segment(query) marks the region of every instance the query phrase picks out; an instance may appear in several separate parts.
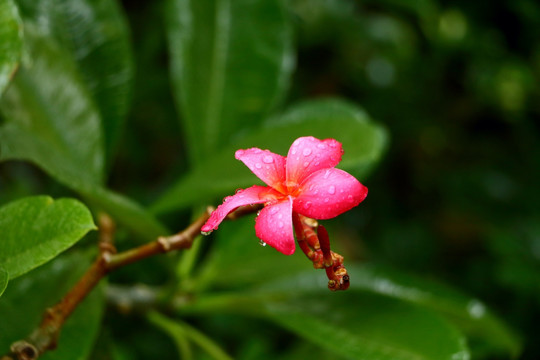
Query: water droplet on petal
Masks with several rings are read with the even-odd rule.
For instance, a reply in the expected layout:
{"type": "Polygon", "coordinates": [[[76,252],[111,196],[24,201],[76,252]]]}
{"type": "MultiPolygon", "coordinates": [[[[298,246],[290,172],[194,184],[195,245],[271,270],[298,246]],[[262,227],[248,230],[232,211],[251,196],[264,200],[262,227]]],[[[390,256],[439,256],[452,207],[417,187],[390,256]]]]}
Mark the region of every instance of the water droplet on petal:
{"type": "Polygon", "coordinates": [[[303,155],[306,156],[307,156],[311,155],[312,151],[310,148],[305,148],[303,151],[303,155]]]}
{"type": "Polygon", "coordinates": [[[329,202],[329,198],[328,197],[324,199],[324,202],[327,203],[329,202]]]}
{"type": "Polygon", "coordinates": [[[336,190],[334,185],[331,185],[328,189],[328,193],[331,194],[335,194],[335,192],[336,190]]]}
{"type": "Polygon", "coordinates": [[[329,143],[330,147],[334,148],[338,145],[334,142],[331,142],[329,143]]]}
{"type": "Polygon", "coordinates": [[[257,169],[261,169],[262,168],[262,164],[258,163],[256,163],[255,166],[257,169]]]}
{"type": "Polygon", "coordinates": [[[307,209],[311,207],[311,203],[312,202],[308,201],[304,203],[303,206],[306,210],[307,209]]]}
{"type": "Polygon", "coordinates": [[[270,164],[274,162],[274,161],[273,157],[269,155],[265,155],[263,158],[263,162],[267,164],[270,164]]]}
{"type": "Polygon", "coordinates": [[[269,212],[270,210],[270,214],[272,215],[276,214],[279,210],[276,206],[271,206],[269,212]]]}
{"type": "Polygon", "coordinates": [[[297,151],[294,147],[291,152],[293,156],[294,155],[295,155],[297,151]]]}
{"type": "Polygon", "coordinates": [[[283,215],[284,214],[280,213],[277,215],[278,219],[282,219],[283,215]]]}
{"type": "Polygon", "coordinates": [[[259,211],[261,210],[257,211],[256,215],[259,216],[261,211],[259,211]]]}
{"type": "Polygon", "coordinates": [[[306,160],[303,164],[304,167],[308,167],[309,166],[309,162],[307,161],[306,160]]]}
{"type": "Polygon", "coordinates": [[[245,152],[244,150],[238,150],[236,153],[237,156],[243,156],[245,152]]]}
{"type": "Polygon", "coordinates": [[[318,161],[316,161],[315,164],[315,166],[319,166],[320,162],[318,161]]]}
{"type": "Polygon", "coordinates": [[[281,228],[283,228],[284,224],[282,221],[279,221],[278,223],[278,227],[281,228]]]}
{"type": "Polygon", "coordinates": [[[352,195],[348,195],[347,198],[348,201],[350,202],[354,202],[354,199],[352,195]]]}
{"type": "Polygon", "coordinates": [[[328,170],[326,170],[324,176],[323,175],[324,179],[327,179],[329,177],[330,173],[330,171],[328,170]]]}
{"type": "Polygon", "coordinates": [[[259,244],[264,247],[267,245],[263,240],[259,240],[259,244]]]}

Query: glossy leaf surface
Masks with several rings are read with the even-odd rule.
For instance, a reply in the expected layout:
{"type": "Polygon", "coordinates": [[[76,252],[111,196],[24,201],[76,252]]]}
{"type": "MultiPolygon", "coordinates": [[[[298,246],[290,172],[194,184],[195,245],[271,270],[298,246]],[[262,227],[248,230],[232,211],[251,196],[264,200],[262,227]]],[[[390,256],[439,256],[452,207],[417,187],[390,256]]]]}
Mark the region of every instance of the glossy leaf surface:
{"type": "Polygon", "coordinates": [[[260,122],[281,97],[286,89],[294,60],[290,22],[282,1],[270,0],[253,1],[245,0],[169,0],[168,23],[169,47],[172,58],[172,77],[177,96],[177,103],[183,115],[182,119],[193,163],[201,161],[231,141],[236,132],[245,127],[251,127],[260,122]]]}
{"type": "MultiPolygon", "coordinates": [[[[521,351],[521,345],[518,337],[480,301],[443,284],[398,272],[389,268],[371,266],[349,265],[347,267],[351,280],[350,288],[346,293],[367,294],[372,294],[405,302],[436,312],[443,316],[471,338],[480,343],[486,344],[492,353],[507,356],[514,357],[521,351]]],[[[307,271],[263,287],[266,290],[271,290],[279,293],[325,291],[327,278],[319,272],[307,272],[307,271]]]]}
{"type": "Polygon", "coordinates": [[[261,183],[242,163],[234,158],[235,150],[256,147],[269,150],[285,156],[292,142],[298,137],[310,135],[322,139],[333,138],[341,142],[345,151],[342,161],[337,167],[348,171],[362,180],[373,166],[377,164],[385,148],[387,137],[385,130],[380,126],[372,122],[364,111],[353,105],[339,100],[330,99],[305,102],[294,107],[280,116],[270,119],[261,127],[237,140],[234,145],[226,148],[203,163],[179,181],[154,204],[153,209],[156,213],[162,213],[184,207],[198,201],[209,201],[214,197],[230,194],[237,188],[242,188],[261,183]]]}
{"type": "Polygon", "coordinates": [[[22,24],[15,3],[11,0],[0,0],[0,97],[16,70],[19,62],[22,50],[22,24]]]}
{"type": "Polygon", "coordinates": [[[111,191],[103,189],[100,184],[103,178],[103,142],[100,115],[68,52],[48,37],[36,34],[37,29],[31,26],[27,28],[26,41],[31,45],[33,60],[31,66],[24,66],[20,70],[0,104],[0,110],[7,121],[0,129],[0,161],[11,160],[27,160],[39,166],[57,180],[87,197],[113,215],[118,217],[119,221],[144,237],[153,238],[166,233],[164,227],[136,203],[111,191]]]}
{"type": "Polygon", "coordinates": [[[37,28],[40,34],[45,34],[56,42],[66,51],[65,55],[75,62],[78,74],[96,105],[102,121],[104,146],[105,153],[110,157],[121,132],[128,107],[133,79],[133,61],[130,40],[130,34],[125,17],[116,0],[100,0],[96,1],[82,0],[46,0],[42,1],[18,0],[22,16],[26,22],[37,28]]]}
{"type": "MultiPolygon", "coordinates": [[[[213,253],[201,272],[200,282],[206,287],[213,286],[242,289],[252,286],[258,287],[268,294],[268,298],[294,296],[295,293],[316,293],[326,297],[327,280],[323,271],[311,269],[311,264],[300,251],[286,258],[272,248],[260,246],[254,232],[254,215],[232,222],[225,222],[215,234],[213,253]]],[[[452,323],[477,344],[484,344],[485,351],[502,356],[515,356],[520,353],[521,345],[517,336],[480,301],[446,285],[394,270],[387,267],[349,264],[345,263],[351,278],[351,286],[342,296],[362,296],[362,294],[371,294],[412,304],[417,307],[438,313],[452,323]]]]}
{"type": "Polygon", "coordinates": [[[81,239],[88,231],[96,229],[91,214],[85,206],[76,200],[72,199],[63,199],[55,200],[46,196],[38,196],[25,198],[10,203],[0,208],[0,231],[2,238],[0,245],[0,263],[9,274],[11,280],[49,261],[81,239]]]}
{"type": "Polygon", "coordinates": [[[179,311],[187,313],[207,314],[227,312],[261,317],[277,324],[321,347],[347,358],[377,360],[429,360],[436,359],[461,360],[470,358],[464,335],[445,319],[434,312],[399,300],[367,292],[330,293],[327,289],[311,291],[300,288],[294,289],[269,289],[256,293],[221,295],[200,299],[193,307],[187,306],[179,311]]]}
{"type": "Polygon", "coordinates": [[[430,360],[434,359],[463,360],[470,358],[466,343],[465,337],[443,319],[431,312],[405,303],[381,296],[359,293],[341,294],[325,293],[306,294],[290,299],[271,301],[265,304],[268,318],[316,344],[334,352],[354,359],[385,360],[430,360]]]}
{"type": "Polygon", "coordinates": [[[76,188],[84,184],[100,184],[103,179],[103,142],[100,115],[85,85],[81,79],[74,62],[66,51],[48,37],[38,34],[38,29],[27,26],[25,30],[25,40],[32,62],[21,67],[7,92],[0,103],[0,110],[7,122],[0,128],[0,160],[15,159],[27,160],[37,164],[58,180],[76,188]]]}

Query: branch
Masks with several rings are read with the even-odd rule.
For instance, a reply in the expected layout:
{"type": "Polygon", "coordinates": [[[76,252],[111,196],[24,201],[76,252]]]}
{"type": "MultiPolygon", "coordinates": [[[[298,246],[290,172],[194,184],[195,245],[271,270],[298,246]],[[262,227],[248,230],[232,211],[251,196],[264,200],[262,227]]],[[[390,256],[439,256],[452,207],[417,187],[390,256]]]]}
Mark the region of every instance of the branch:
{"type": "Polygon", "coordinates": [[[99,241],[100,252],[97,258],[87,271],[63,298],[55,305],[45,311],[41,324],[31,334],[26,340],[17,341],[10,346],[11,353],[3,356],[0,360],[35,360],[45,352],[56,348],[59,334],[66,320],[81,302],[109,272],[121,267],[157,254],[165,253],[176,250],[190,248],[194,240],[200,233],[200,229],[209,217],[214,208],[210,208],[184,230],[174,235],[160,237],[154,241],[123,252],[117,253],[113,241],[115,229],[114,223],[110,217],[101,213],[98,219],[100,232],[99,241]]]}

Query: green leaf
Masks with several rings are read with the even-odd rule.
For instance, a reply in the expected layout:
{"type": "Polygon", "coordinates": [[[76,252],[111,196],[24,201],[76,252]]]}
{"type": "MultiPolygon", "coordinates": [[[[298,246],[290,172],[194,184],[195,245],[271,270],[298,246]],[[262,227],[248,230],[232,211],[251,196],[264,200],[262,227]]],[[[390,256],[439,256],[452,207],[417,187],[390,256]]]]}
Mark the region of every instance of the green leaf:
{"type": "Polygon", "coordinates": [[[8,283],[9,278],[9,274],[5,270],[4,268],[0,266],[0,296],[2,295],[6,288],[8,283]]]}
{"type": "Polygon", "coordinates": [[[183,314],[209,315],[215,313],[229,313],[247,315],[265,318],[276,323],[314,343],[335,353],[353,359],[386,360],[457,360],[470,358],[465,337],[449,322],[429,309],[424,309],[400,300],[376,294],[363,292],[349,292],[332,293],[325,288],[317,290],[281,288],[277,286],[271,289],[205,297],[201,297],[191,305],[184,305],[178,310],[183,314]]]}
{"type": "Polygon", "coordinates": [[[0,232],[2,236],[0,243],[0,263],[9,274],[11,280],[49,261],[74,244],[89,231],[96,228],[91,215],[87,208],[77,200],[71,199],[61,199],[55,201],[51,198],[46,196],[34,196],[12,202],[0,208],[0,232]]]}
{"type": "MultiPolygon", "coordinates": [[[[395,299],[438,312],[458,327],[462,331],[479,343],[486,344],[489,349],[483,350],[496,354],[503,354],[510,357],[516,357],[521,351],[520,341],[508,327],[489,311],[486,305],[477,299],[466,295],[446,285],[399,272],[380,266],[347,265],[351,283],[350,288],[346,293],[373,294],[395,299]]],[[[317,270],[300,274],[292,275],[287,279],[261,286],[264,290],[278,293],[326,291],[326,277],[317,270]]]]}
{"type": "Polygon", "coordinates": [[[103,179],[103,141],[99,113],[77,71],[75,64],[66,51],[48,37],[36,33],[36,29],[27,24],[25,31],[25,40],[32,63],[23,65],[0,103],[0,110],[7,122],[0,128],[0,160],[21,159],[36,163],[57,179],[76,188],[83,184],[100,184],[103,179]]]}
{"type": "Polygon", "coordinates": [[[282,0],[268,0],[253,1],[247,0],[210,0],[204,1],[170,0],[168,23],[169,45],[172,61],[172,77],[178,106],[182,112],[183,125],[187,134],[188,148],[193,151],[190,155],[193,163],[203,160],[231,141],[236,133],[247,126],[253,127],[272,109],[283,96],[294,62],[290,21],[282,0]]]}
{"type": "Polygon", "coordinates": [[[465,339],[456,329],[434,313],[388,298],[371,294],[350,293],[340,294],[327,292],[323,293],[306,294],[290,299],[270,301],[265,304],[268,318],[277,323],[320,346],[336,353],[355,359],[384,360],[430,360],[434,359],[463,360],[470,358],[465,339]]]}
{"type": "Polygon", "coordinates": [[[488,352],[503,354],[513,358],[517,357],[521,351],[521,342],[514,332],[510,329],[489,310],[487,306],[477,299],[466,295],[446,285],[437,282],[431,281],[379,266],[354,266],[350,268],[351,286],[363,290],[381,294],[432,309],[440,313],[453,322],[470,337],[482,343],[486,343],[489,348],[488,352]]]}
{"type": "Polygon", "coordinates": [[[17,68],[22,51],[22,24],[15,3],[11,0],[0,0],[0,97],[7,85],[14,74],[17,68]]]}
{"type": "Polygon", "coordinates": [[[334,138],[341,142],[345,151],[342,162],[338,166],[361,178],[366,177],[370,169],[378,163],[387,143],[387,135],[382,127],[372,122],[364,111],[352,104],[334,99],[303,102],[282,115],[269,120],[260,128],[238,139],[233,146],[227,147],[202,163],[185,177],[181,179],[152,206],[154,213],[165,213],[197,203],[208,201],[216,197],[232,193],[235,189],[249,186],[261,182],[248,168],[234,158],[234,154],[237,149],[255,147],[266,149],[285,155],[293,141],[298,137],[310,135],[320,138],[334,138]]]}
{"type": "MultiPolygon", "coordinates": [[[[79,253],[73,253],[66,256],[61,256],[43,267],[11,282],[9,287],[0,299],[0,335],[0,352],[5,353],[12,342],[26,338],[40,322],[46,308],[55,304],[82,275],[90,264],[90,257],[79,253]]],[[[102,288],[98,287],[80,304],[64,325],[60,334],[58,348],[51,352],[46,353],[39,359],[72,360],[80,360],[87,359],[97,335],[99,328],[104,307],[104,298],[102,288]]]]}
{"type": "Polygon", "coordinates": [[[170,234],[170,231],[143,207],[132,200],[120,194],[114,192],[110,190],[99,187],[78,188],[78,191],[91,203],[104,210],[110,215],[119,223],[123,225],[144,239],[149,240],[153,240],[160,236],[170,234]]]}
{"type": "Polygon", "coordinates": [[[133,59],[130,42],[130,34],[126,19],[116,0],[103,0],[92,1],[86,0],[44,0],[40,1],[26,0],[18,0],[22,15],[25,21],[38,28],[39,33],[48,35],[52,38],[66,51],[66,55],[76,62],[76,66],[84,84],[96,104],[101,116],[104,133],[105,150],[109,158],[120,135],[128,107],[133,79],[133,59]]]}
{"type": "Polygon", "coordinates": [[[22,67],[0,103],[0,110],[7,122],[0,128],[0,161],[11,160],[27,160],[39,166],[57,180],[85,196],[111,214],[121,223],[146,238],[154,238],[169,232],[151,215],[132,201],[101,187],[103,175],[103,142],[99,113],[69,53],[50,38],[36,34],[36,28],[28,24],[25,40],[31,52],[32,63],[22,67]]]}

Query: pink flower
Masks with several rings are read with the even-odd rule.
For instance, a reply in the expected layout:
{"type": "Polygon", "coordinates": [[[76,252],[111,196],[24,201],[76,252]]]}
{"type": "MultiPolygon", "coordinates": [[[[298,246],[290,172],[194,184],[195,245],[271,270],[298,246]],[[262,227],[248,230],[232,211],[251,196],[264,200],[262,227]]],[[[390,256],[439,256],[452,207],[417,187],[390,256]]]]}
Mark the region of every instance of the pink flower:
{"type": "Polygon", "coordinates": [[[268,186],[257,185],[238,191],[235,195],[226,197],[223,202],[212,214],[201,230],[205,234],[215,230],[227,215],[237,208],[244,205],[265,203],[257,218],[255,228],[257,237],[284,254],[291,255],[295,250],[292,216],[294,212],[315,219],[329,219],[337,216],[356,206],[365,199],[369,190],[350,174],[334,167],[340,162],[343,151],[340,143],[333,139],[320,140],[313,137],[300,137],[293,142],[286,157],[256,148],[236,151],[235,157],[243,163],[268,186]]]}

